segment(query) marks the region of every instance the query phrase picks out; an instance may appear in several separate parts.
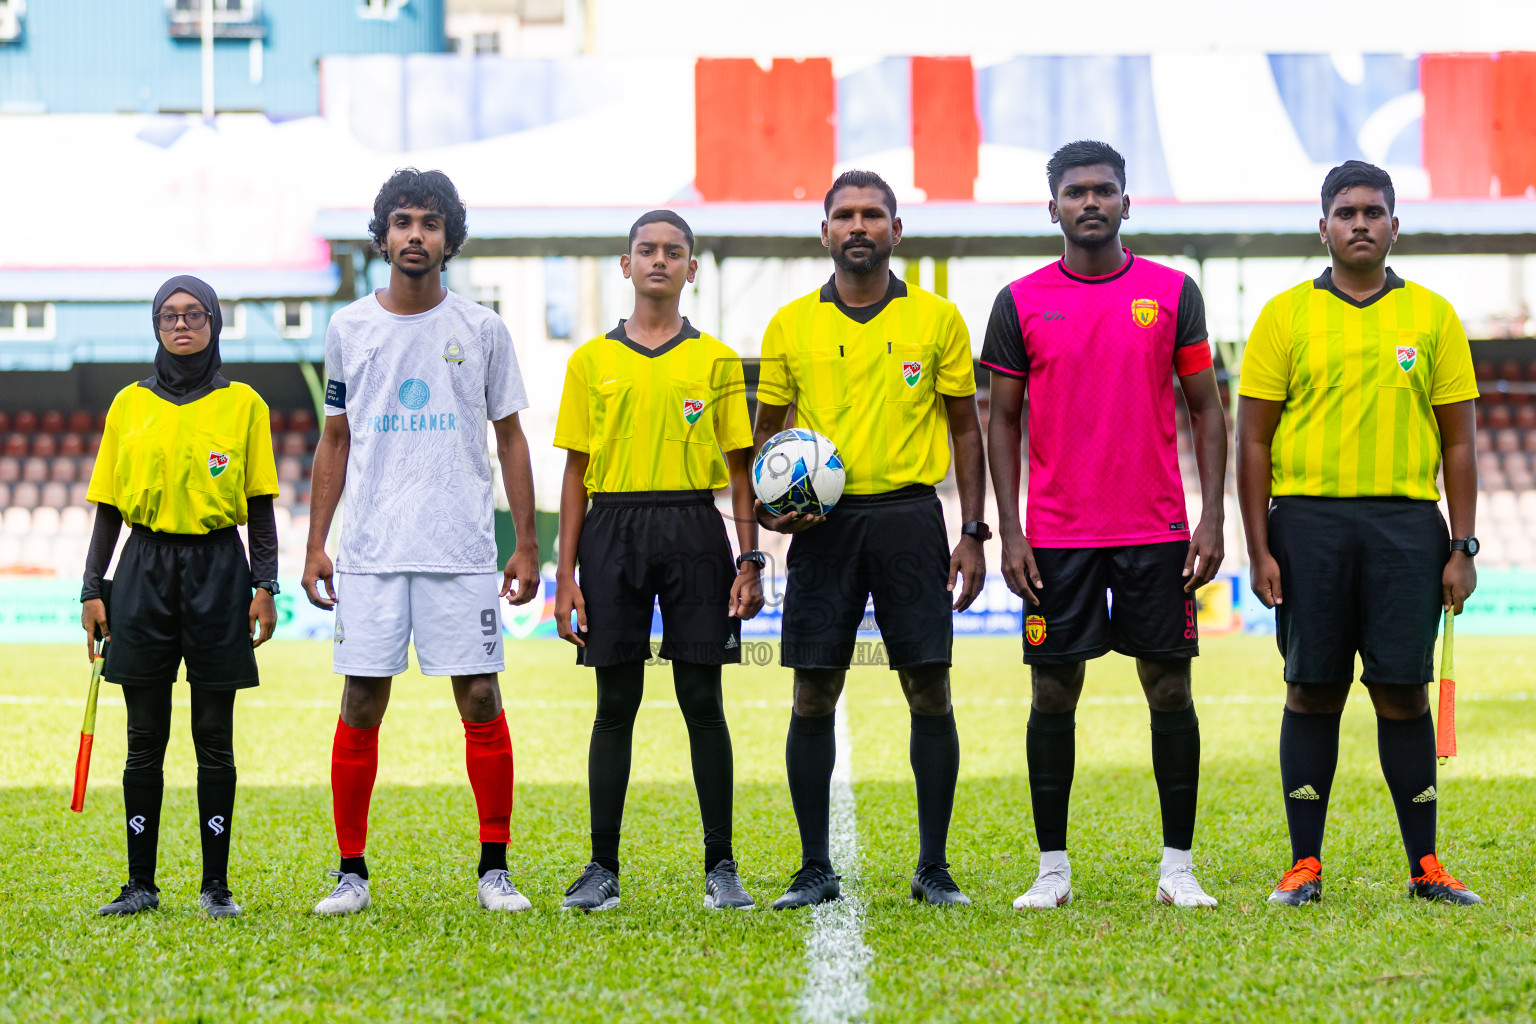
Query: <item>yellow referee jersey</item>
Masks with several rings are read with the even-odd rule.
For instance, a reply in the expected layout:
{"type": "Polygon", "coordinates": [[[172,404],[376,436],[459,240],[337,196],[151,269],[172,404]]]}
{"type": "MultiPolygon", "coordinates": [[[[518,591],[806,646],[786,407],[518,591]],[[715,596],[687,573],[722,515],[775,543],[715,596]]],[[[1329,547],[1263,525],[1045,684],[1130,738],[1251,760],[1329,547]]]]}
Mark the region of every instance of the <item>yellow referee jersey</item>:
{"type": "Polygon", "coordinates": [[[1272,494],[1326,497],[1402,497],[1437,500],[1442,441],[1432,407],[1476,398],[1478,393],[1468,340],[1454,309],[1444,298],[1387,270],[1383,291],[1360,303],[1334,287],[1331,270],[1274,297],[1261,312],[1244,350],[1239,395],[1285,403],[1272,443],[1272,494]]]}
{"type": "Polygon", "coordinates": [[[185,405],[175,405],[137,383],[120,390],[110,408],[88,488],[88,501],[115,505],[128,523],[167,533],[201,534],[247,522],[247,498],[279,493],[267,405],[248,385],[233,382],[185,405]]]}
{"type": "Polygon", "coordinates": [[[759,400],[774,405],[796,405],[795,425],[811,429],[831,439],[841,454],[847,472],[845,494],[879,494],[914,484],[936,484],[943,480],[951,460],[946,415],[939,396],[962,397],[976,392],[969,333],[954,303],[908,284],[891,275],[886,296],[872,307],[848,307],[839,299],[833,279],[818,290],[781,308],[769,323],[762,342],[759,400]]]}
{"type": "Polygon", "coordinates": [[[582,344],[568,362],[554,440],[555,447],[590,454],[584,482],[588,493],[673,490],[717,490],[729,484],[729,474],[721,452],[751,448],[752,440],[741,360],[735,352],[712,336],[702,334],[685,319],[680,333],[653,351],[629,340],[622,320],[613,331],[582,344]]]}

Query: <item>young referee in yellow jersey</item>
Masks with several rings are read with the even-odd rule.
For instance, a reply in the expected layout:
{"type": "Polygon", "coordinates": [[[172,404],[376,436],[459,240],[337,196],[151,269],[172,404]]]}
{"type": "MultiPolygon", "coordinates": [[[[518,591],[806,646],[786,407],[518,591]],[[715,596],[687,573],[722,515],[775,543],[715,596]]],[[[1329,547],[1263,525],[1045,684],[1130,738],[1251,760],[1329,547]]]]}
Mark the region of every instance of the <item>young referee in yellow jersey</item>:
{"type": "Polygon", "coordinates": [[[920,844],[912,896],[939,905],[970,903],[948,873],[945,851],[959,763],[959,742],[950,700],[951,612],[969,607],[984,582],[984,462],[969,334],[953,303],[901,281],[888,269],[891,252],[902,236],[895,196],[888,183],[870,171],[849,171],[838,177],[825,197],[822,241],[833,258],[834,273],[824,286],[778,310],[763,336],[755,441],[759,446],[785,426],[789,406],[794,405],[797,424],[827,436],[839,448],[847,473],[844,497],[826,519],[793,515],[760,519],[766,528],[795,535],[788,551],[781,660],[794,671],[793,706],[786,751],[789,785],[802,843],[802,866],[774,909],[812,905],[837,898],[841,890],[829,856],[829,790],[836,754],[834,717],[867,599],[871,596],[890,667],[896,671],[911,712],[910,758],[916,782],[920,844]],[[955,468],[964,528],[952,554],[935,485],[944,479],[951,460],[949,437],[954,438],[955,468]]]}
{"type": "Polygon", "coordinates": [[[692,765],[704,831],[705,904],[714,908],[752,908],[753,902],[740,881],[731,845],[733,756],[722,700],[721,665],[740,662],[740,623],[761,609],[760,567],[749,470],[752,441],[741,361],[725,344],[695,329],[679,311],[680,294],[696,273],[693,232],[677,213],[657,209],[637,219],[619,265],[635,287],[634,313],[611,331],[582,345],[569,360],[554,443],[568,452],[561,501],[556,620],[560,635],[578,647],[578,661],[596,669],[597,707],[589,753],[592,859],[567,892],[562,906],[587,911],[613,909],[620,901],[618,853],[635,718],[642,699],[653,607],[659,600],[664,632],[659,655],[672,662],[675,693],[689,732],[692,765]],[[729,484],[741,556],[735,559],[713,493],[729,484]],[[570,629],[574,612],[580,632],[570,629]]]}
{"type": "Polygon", "coordinates": [[[1440,611],[1461,608],[1476,586],[1474,400],[1478,392],[1467,339],[1456,313],[1444,298],[1395,275],[1385,262],[1398,231],[1393,185],[1387,172],[1356,160],[1331,169],[1322,186],[1321,237],[1332,257],[1330,270],[1271,299],[1253,327],[1242,362],[1238,427],[1239,495],[1250,557],[1253,591],[1275,614],[1287,688],[1279,760],[1294,861],[1269,899],[1296,906],[1320,899],[1324,825],[1338,754],[1340,720],[1353,680],[1356,653],[1377,717],[1378,750],[1408,856],[1411,896],[1461,904],[1482,902],[1439,864],[1436,853],[1436,745],[1427,692],[1440,611]],[[1438,511],[1437,474],[1443,469],[1450,529],[1438,511]]]}
{"type": "Polygon", "coordinates": [[[272,499],[279,493],[267,406],[251,388],[219,376],[220,306],[214,290],[198,278],[178,275],[165,283],[155,297],[152,316],[159,343],[153,376],[121,390],[111,404],[87,494],[98,510],[84,574],[82,622],[91,648],[96,633],[109,637],[103,677],[122,686],[127,709],[127,757],[123,777],[129,880],[101,915],[131,914],[159,906],[155,875],[165,752],[170,735],[173,684],[184,659],[191,691],[192,732],[198,767],[197,790],[203,865],[200,905],[213,918],[239,915],[227,883],[236,776],[232,745],[235,692],[259,684],[254,649],[271,636],[275,623],[277,540],[272,499]],[[103,601],[103,579],[124,521],[133,529],[118,563],[109,611],[103,601]],[[249,565],[235,527],[248,523],[249,565]]]}

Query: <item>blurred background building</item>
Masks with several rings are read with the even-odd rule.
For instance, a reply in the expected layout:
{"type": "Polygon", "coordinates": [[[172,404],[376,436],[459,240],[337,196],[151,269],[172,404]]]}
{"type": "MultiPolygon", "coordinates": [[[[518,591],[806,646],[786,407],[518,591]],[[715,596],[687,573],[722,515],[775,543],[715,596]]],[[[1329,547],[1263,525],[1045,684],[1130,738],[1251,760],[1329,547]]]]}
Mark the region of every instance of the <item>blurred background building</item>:
{"type": "MultiPolygon", "coordinates": [[[[616,268],[629,223],[646,208],[674,206],[698,232],[702,273],[685,301],[691,319],[750,357],[774,308],[821,283],[830,271],[817,239],[823,193],[836,172],[858,165],[881,171],[898,191],[906,232],[896,272],[959,303],[977,348],[997,289],[1060,254],[1060,238],[1046,216],[1045,157],[1080,136],[1108,140],[1127,156],[1133,211],[1125,235],[1131,249],[1187,270],[1203,284],[1224,387],[1262,303],[1327,265],[1316,236],[1318,187],[1327,167],[1353,157],[1385,165],[1396,180],[1404,235],[1391,265],[1453,301],[1471,334],[1484,399],[1478,411],[1483,565],[1536,568],[1536,347],[1530,302],[1536,286],[1536,100],[1536,42],[1536,7],[1472,2],[1453,19],[1434,3],[1342,6],[1374,27],[1354,52],[1309,18],[1211,3],[1108,3],[1104,39],[1063,36],[1045,5],[990,0],[935,11],[930,3],[749,3],[588,0],[0,0],[0,187],[10,199],[0,261],[0,572],[77,575],[92,514],[83,496],[103,414],[117,389],[146,375],[154,349],[148,301],[165,276],[190,271],[208,278],[225,301],[225,373],[254,384],[271,403],[281,479],[284,570],[297,573],[307,520],[308,472],[318,431],[312,386],[331,312],[388,279],[366,240],[367,212],[379,183],[400,165],[447,170],[470,207],[471,243],[449,269],[449,285],[498,311],[511,329],[536,402],[527,419],[541,507],[554,511],[563,456],[550,446],[563,365],[574,347],[628,313],[631,292],[616,268]],[[206,64],[202,3],[214,5],[206,64]]],[[[1229,508],[1228,565],[1243,557],[1235,504],[1229,508]]],[[[1180,458],[1196,509],[1193,459],[1180,458]]]]}

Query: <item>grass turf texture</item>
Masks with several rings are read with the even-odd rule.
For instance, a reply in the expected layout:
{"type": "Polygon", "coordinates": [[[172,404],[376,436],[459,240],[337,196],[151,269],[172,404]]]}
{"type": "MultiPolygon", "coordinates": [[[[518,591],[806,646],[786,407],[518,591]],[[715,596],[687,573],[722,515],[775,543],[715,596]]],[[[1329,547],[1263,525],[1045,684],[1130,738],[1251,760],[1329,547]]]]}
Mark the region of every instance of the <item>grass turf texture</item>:
{"type": "MultiPolygon", "coordinates": [[[[236,703],[240,775],[231,882],[245,917],[213,923],[196,912],[195,772],[183,706],[169,753],[159,876],[162,910],[123,921],[95,917],[126,873],[119,785],[124,713],[114,687],[104,685],[91,789],[83,816],[65,809],[87,672],[80,647],[6,647],[0,671],[0,1020],[740,1020],[793,1018],[800,994],[809,914],[717,913],[702,908],[702,852],[682,726],[665,668],[655,668],[639,723],[624,842],[623,903],[617,911],[583,918],[555,909],[586,857],[585,758],[594,684],[561,644],[515,645],[518,668],[502,677],[520,772],[510,866],[534,911],[492,916],[474,904],[474,808],[463,770],[463,736],[444,681],[403,676],[384,727],[370,842],[375,906],[356,919],[320,920],[308,914],[336,860],[326,780],[338,690],[324,645],[269,645],[260,654],[266,684],[236,703]]],[[[1527,1020],[1536,1001],[1536,903],[1532,900],[1532,808],[1536,806],[1536,700],[1526,700],[1536,662],[1529,639],[1464,638],[1459,651],[1461,756],[1441,771],[1441,855],[1491,905],[1469,910],[1406,901],[1406,867],[1376,753],[1370,706],[1356,699],[1347,713],[1330,821],[1323,905],[1296,911],[1263,902],[1288,860],[1275,753],[1281,690],[1272,642],[1233,636],[1207,640],[1195,674],[1205,753],[1196,871],[1222,905],[1214,911],[1179,911],[1153,903],[1159,835],[1145,710],[1130,662],[1114,656],[1093,663],[1079,722],[1072,832],[1076,901],[1065,911],[1021,914],[1010,907],[1036,867],[1023,755],[1028,689],[1015,640],[959,640],[954,684],[963,760],[950,852],[953,872],[977,906],[946,912],[912,904],[906,894],[916,850],[915,807],[907,758],[908,713],[887,670],[853,671],[847,701],[863,866],[871,1020],[1527,1020]]],[[[799,854],[782,764],[789,678],[780,668],[729,669],[727,703],[737,758],[736,847],[747,887],[763,906],[780,892],[799,854]]]]}

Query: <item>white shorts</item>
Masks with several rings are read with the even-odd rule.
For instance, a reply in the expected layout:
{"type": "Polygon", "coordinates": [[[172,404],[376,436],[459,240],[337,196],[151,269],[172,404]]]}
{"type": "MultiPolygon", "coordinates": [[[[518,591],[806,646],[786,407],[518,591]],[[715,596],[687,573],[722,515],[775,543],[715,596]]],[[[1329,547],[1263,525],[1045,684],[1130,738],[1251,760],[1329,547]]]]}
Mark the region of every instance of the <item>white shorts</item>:
{"type": "Polygon", "coordinates": [[[427,675],[469,675],[500,672],[505,668],[499,592],[503,578],[499,573],[465,574],[413,573],[357,574],[335,573],[337,600],[333,649],[333,670],[339,674],[374,677],[399,675],[408,669],[408,646],[413,634],[420,671],[427,675]]]}

